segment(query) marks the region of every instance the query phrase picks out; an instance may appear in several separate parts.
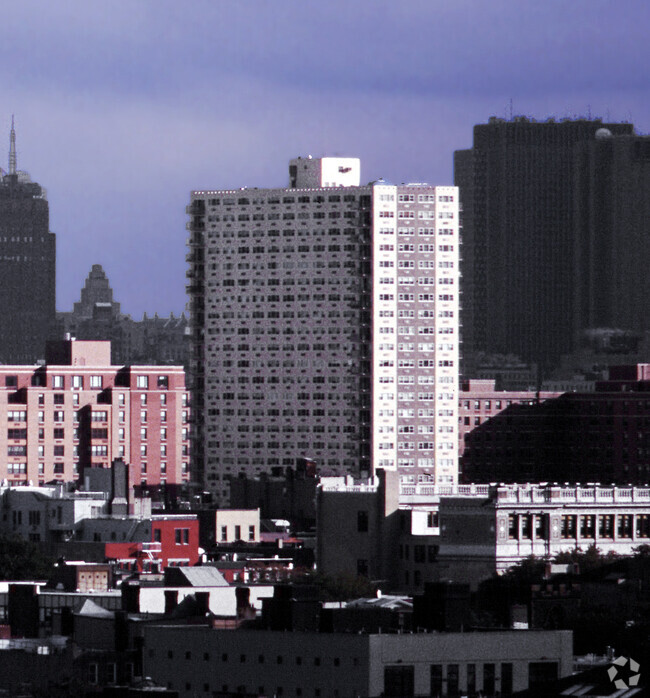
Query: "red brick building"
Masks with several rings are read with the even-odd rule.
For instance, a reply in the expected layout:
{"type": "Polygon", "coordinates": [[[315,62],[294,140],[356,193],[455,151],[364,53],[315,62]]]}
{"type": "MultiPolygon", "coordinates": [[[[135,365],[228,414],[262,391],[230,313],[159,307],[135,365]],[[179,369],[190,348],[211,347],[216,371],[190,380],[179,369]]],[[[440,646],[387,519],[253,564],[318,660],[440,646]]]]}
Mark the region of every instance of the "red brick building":
{"type": "Polygon", "coordinates": [[[0,479],[13,484],[76,480],[86,468],[107,468],[115,458],[121,458],[129,465],[129,486],[141,485],[156,486],[164,483],[173,488],[189,480],[189,401],[183,368],[179,366],[113,366],[110,361],[110,342],[66,340],[48,343],[45,366],[0,365],[0,452],[7,457],[0,461],[0,479]]]}
{"type": "Polygon", "coordinates": [[[169,566],[195,566],[199,559],[199,523],[196,515],[153,515],[151,521],[151,541],[139,541],[106,543],[105,550],[106,558],[117,562],[121,569],[142,572],[160,572],[169,566]]]}
{"type": "Polygon", "coordinates": [[[650,482],[650,364],[609,367],[609,380],[597,382],[593,393],[565,393],[553,399],[514,404],[473,428],[472,432],[466,435],[462,463],[465,482],[600,482],[604,484],[643,485],[650,482]]]}
{"type": "Polygon", "coordinates": [[[470,379],[461,382],[461,389],[459,393],[459,458],[462,458],[466,443],[466,435],[485,422],[513,405],[533,405],[560,396],[561,392],[511,391],[495,390],[496,379],[470,379]]]}

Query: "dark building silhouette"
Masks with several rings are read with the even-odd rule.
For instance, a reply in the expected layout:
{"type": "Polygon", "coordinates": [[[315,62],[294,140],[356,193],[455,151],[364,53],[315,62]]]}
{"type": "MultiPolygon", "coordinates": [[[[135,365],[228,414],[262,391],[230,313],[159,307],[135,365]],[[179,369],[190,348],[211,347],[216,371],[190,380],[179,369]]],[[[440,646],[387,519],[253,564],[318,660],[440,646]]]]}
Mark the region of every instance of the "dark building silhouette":
{"type": "Polygon", "coordinates": [[[187,364],[188,343],[189,339],[187,332],[188,322],[185,315],[176,316],[172,313],[167,317],[159,317],[157,313],[151,318],[145,313],[141,321],[133,320],[130,315],[121,313],[120,303],[113,300],[113,292],[106,274],[101,265],[94,263],[81,291],[80,300],[74,303],[72,312],[57,312],[56,337],[60,339],[66,335],[85,340],[111,340],[111,359],[114,364],[187,364]]]}
{"type": "Polygon", "coordinates": [[[476,351],[513,354],[538,364],[543,373],[553,366],[560,355],[571,351],[574,334],[573,311],[576,276],[573,191],[577,144],[595,140],[596,131],[605,128],[614,135],[633,134],[633,124],[606,124],[599,120],[584,119],[538,122],[519,115],[508,121],[491,116],[487,124],[475,125],[473,149],[455,152],[455,184],[459,186],[463,213],[463,299],[464,350],[466,357],[476,351]]]}
{"type": "Polygon", "coordinates": [[[16,156],[15,133],[12,120],[10,142],[9,171],[0,178],[0,308],[0,363],[21,364],[33,363],[44,357],[45,343],[51,331],[55,316],[55,235],[49,231],[49,211],[45,190],[38,184],[31,181],[28,173],[16,170],[16,156]]]}
{"type": "Polygon", "coordinates": [[[463,481],[475,483],[504,482],[600,482],[604,485],[644,485],[650,482],[650,364],[634,365],[609,367],[609,380],[596,382],[595,392],[569,393],[540,402],[514,404],[487,420],[465,435],[464,451],[462,455],[463,481]]]}
{"type": "Polygon", "coordinates": [[[613,136],[610,130],[603,128],[596,131],[595,138],[579,144],[576,150],[575,175],[576,295],[575,324],[577,331],[605,328],[633,331],[641,335],[650,330],[647,307],[650,296],[650,277],[646,268],[650,255],[650,136],[613,136]]]}

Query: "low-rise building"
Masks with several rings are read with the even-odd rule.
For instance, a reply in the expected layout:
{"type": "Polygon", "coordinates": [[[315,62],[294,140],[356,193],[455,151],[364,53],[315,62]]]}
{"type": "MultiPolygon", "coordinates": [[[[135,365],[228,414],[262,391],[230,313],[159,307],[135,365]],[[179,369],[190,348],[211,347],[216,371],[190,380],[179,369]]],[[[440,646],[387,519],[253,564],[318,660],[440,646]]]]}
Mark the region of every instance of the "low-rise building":
{"type": "Polygon", "coordinates": [[[390,589],[413,593],[420,591],[426,582],[450,581],[470,583],[474,587],[482,580],[507,569],[531,555],[547,560],[562,552],[595,545],[604,553],[612,551],[620,555],[632,555],[637,546],[650,542],[650,487],[626,487],[538,485],[468,485],[448,488],[422,483],[418,484],[400,483],[383,474],[374,481],[365,483],[329,484],[325,478],[319,487],[318,568],[325,574],[359,574],[381,582],[390,589]]]}
{"type": "Polygon", "coordinates": [[[260,543],[260,509],[218,509],[214,514],[214,541],[223,544],[239,542],[260,543]]]}
{"type": "Polygon", "coordinates": [[[209,694],[312,696],[319,698],[354,696],[360,697],[476,694],[480,691],[486,696],[505,695],[569,675],[572,668],[572,635],[570,631],[503,631],[499,632],[390,634],[251,631],[216,630],[205,626],[149,625],[144,628],[144,672],[158,683],[178,691],[181,697],[209,694]]]}

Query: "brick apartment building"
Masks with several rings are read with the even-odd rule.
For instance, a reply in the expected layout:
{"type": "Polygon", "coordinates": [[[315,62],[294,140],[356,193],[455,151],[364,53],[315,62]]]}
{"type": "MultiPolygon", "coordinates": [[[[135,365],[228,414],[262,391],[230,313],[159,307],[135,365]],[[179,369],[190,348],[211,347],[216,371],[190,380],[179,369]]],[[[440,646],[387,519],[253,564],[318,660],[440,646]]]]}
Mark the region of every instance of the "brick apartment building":
{"type": "Polygon", "coordinates": [[[469,379],[461,382],[459,394],[459,466],[462,466],[462,458],[465,448],[466,438],[468,434],[491,418],[514,405],[534,405],[559,396],[561,392],[539,391],[512,391],[496,390],[496,379],[469,379]]]}
{"type": "Polygon", "coordinates": [[[40,484],[77,480],[86,468],[108,468],[114,459],[121,458],[128,464],[130,488],[137,485],[156,486],[166,485],[172,491],[189,480],[189,401],[183,368],[179,366],[114,366],[110,360],[110,342],[65,340],[48,343],[45,366],[0,365],[0,452],[6,455],[4,462],[0,462],[0,479],[10,484],[40,484]]]}
{"type": "Polygon", "coordinates": [[[597,381],[593,392],[570,392],[547,400],[527,399],[512,402],[506,409],[474,426],[471,434],[464,435],[462,464],[464,481],[477,483],[502,482],[598,482],[643,486],[650,482],[650,363],[609,367],[609,380],[597,381]]]}

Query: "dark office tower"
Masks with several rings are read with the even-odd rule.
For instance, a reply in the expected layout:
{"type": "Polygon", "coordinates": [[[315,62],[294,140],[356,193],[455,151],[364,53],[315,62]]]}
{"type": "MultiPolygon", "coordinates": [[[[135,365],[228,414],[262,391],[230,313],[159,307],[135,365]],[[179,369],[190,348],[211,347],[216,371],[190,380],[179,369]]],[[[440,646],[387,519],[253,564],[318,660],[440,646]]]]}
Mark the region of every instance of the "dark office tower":
{"type": "Polygon", "coordinates": [[[49,209],[44,190],[41,186],[31,181],[27,173],[16,170],[15,130],[12,123],[10,142],[9,171],[0,178],[0,308],[0,363],[25,364],[44,358],[45,343],[52,329],[55,316],[55,235],[49,232],[49,209]]]}
{"type": "Polygon", "coordinates": [[[650,256],[650,137],[634,136],[613,136],[610,129],[602,128],[597,131],[594,138],[579,145],[577,150],[575,176],[576,286],[575,320],[577,331],[599,328],[630,330],[638,335],[650,330],[648,307],[650,300],[650,275],[648,271],[650,256]]]}
{"type": "Polygon", "coordinates": [[[538,122],[521,116],[509,121],[491,117],[487,124],[475,125],[473,149],[456,153],[455,184],[460,188],[463,211],[464,262],[461,268],[464,287],[462,304],[466,355],[478,351],[519,355],[524,360],[538,363],[544,372],[552,368],[560,355],[571,350],[574,336],[575,244],[573,229],[573,184],[576,144],[594,140],[597,129],[607,128],[613,134],[633,134],[632,124],[604,124],[599,120],[569,120],[538,122]]]}

